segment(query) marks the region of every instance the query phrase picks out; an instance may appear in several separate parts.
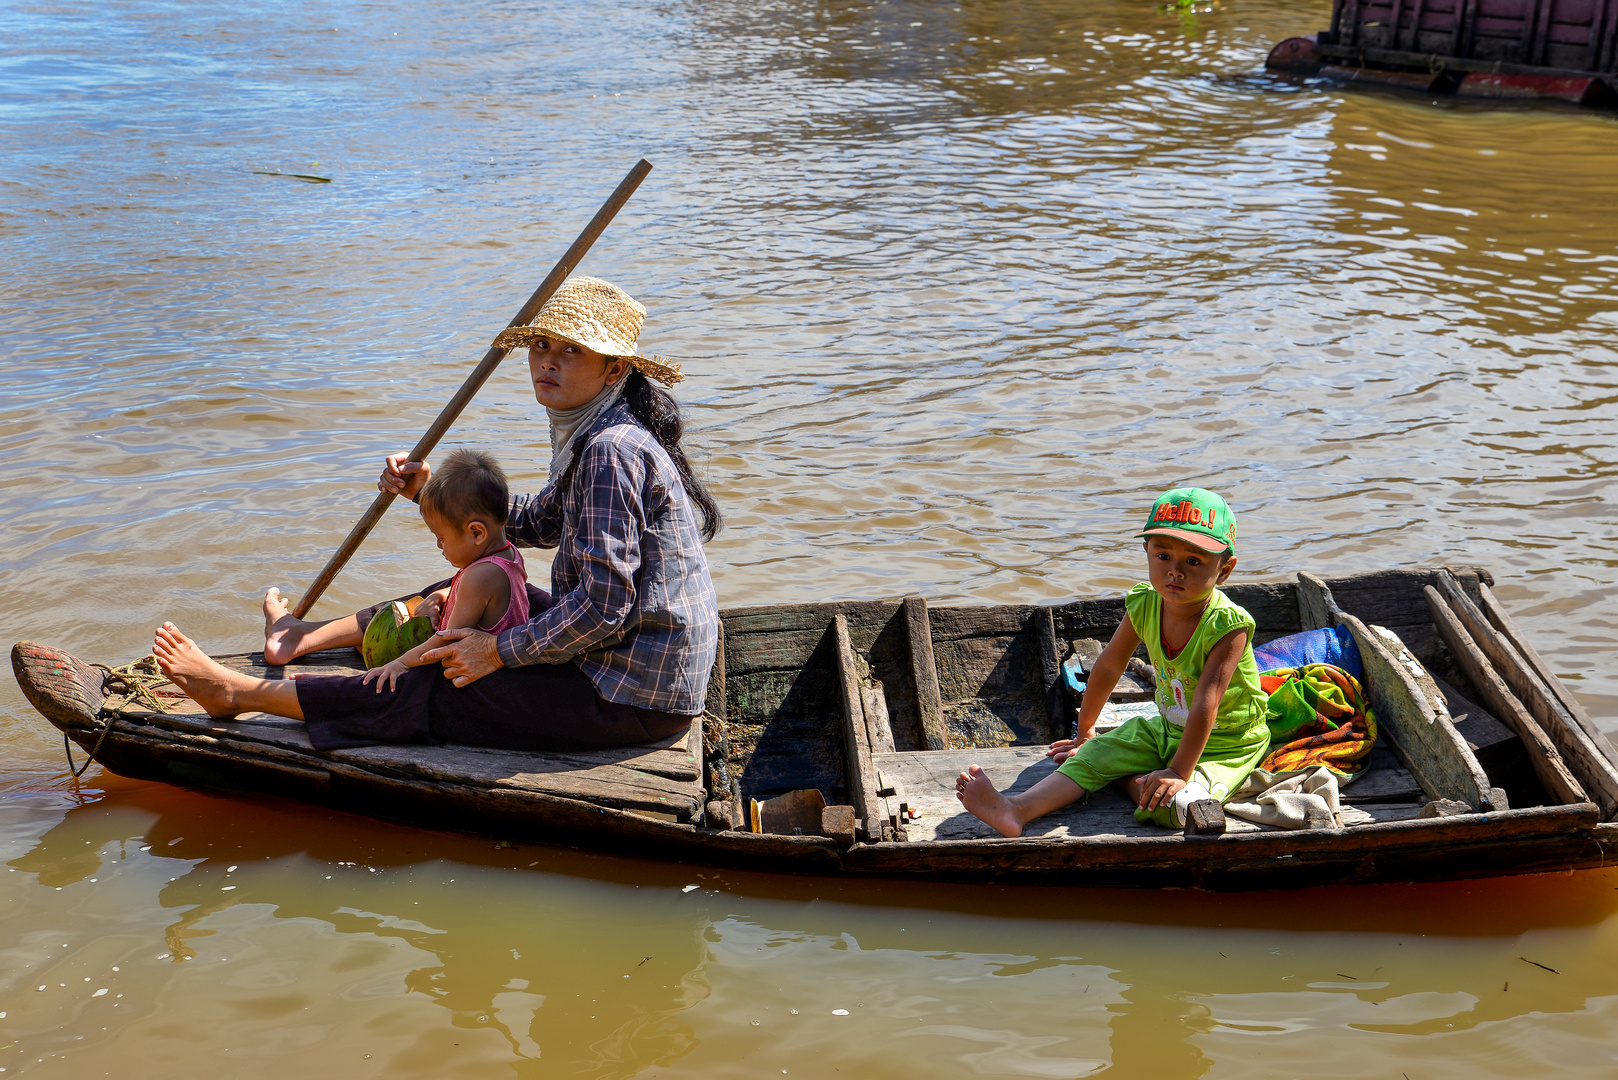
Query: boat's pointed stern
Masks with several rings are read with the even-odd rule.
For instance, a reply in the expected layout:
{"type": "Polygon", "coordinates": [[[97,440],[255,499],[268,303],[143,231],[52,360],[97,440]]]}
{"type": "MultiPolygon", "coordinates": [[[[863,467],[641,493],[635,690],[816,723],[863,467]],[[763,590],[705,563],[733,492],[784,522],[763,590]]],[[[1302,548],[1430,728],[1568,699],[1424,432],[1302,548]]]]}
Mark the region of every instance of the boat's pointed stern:
{"type": "Polygon", "coordinates": [[[67,733],[79,733],[99,727],[98,718],[106,696],[104,672],[61,650],[35,642],[23,641],[14,645],[11,655],[15,677],[30,703],[57,727],[67,733]]]}

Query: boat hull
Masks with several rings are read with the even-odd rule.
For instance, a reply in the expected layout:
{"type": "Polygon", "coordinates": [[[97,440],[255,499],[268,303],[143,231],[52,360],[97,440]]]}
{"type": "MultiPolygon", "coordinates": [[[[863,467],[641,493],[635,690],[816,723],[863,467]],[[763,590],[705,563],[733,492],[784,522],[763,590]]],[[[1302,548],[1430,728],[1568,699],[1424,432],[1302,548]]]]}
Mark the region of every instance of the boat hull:
{"type": "MultiPolygon", "coordinates": [[[[723,613],[724,642],[702,724],[654,746],[581,754],[527,754],[454,747],[382,747],[322,752],[309,745],[301,724],[267,717],[214,721],[169,689],[157,709],[136,705],[99,669],[51,647],[25,642],[13,648],[13,667],[28,698],[80,750],[117,775],[258,797],[267,795],[438,829],[716,866],[842,877],[1238,891],[1352,883],[1436,881],[1607,867],[1617,860],[1618,764],[1616,751],[1497,608],[1484,571],[1438,568],[1232,587],[1229,592],[1258,619],[1260,640],[1324,624],[1349,627],[1365,656],[1366,687],[1390,745],[1379,771],[1344,790],[1368,824],[1294,832],[1257,830],[1197,838],[1137,824],[1117,792],[1100,792],[1015,839],[994,836],[953,800],[953,777],[966,761],[981,760],[1008,783],[1033,783],[1051,767],[1039,750],[1073,715],[1060,687],[1061,650],[1078,648],[1120,616],[1112,599],[1053,607],[937,608],[909,600],[736,609],[723,613]],[[817,793],[845,821],[857,806],[857,827],[783,835],[745,831],[738,806],[782,792],[817,793]],[[1463,658],[1462,620],[1530,705],[1520,705],[1483,654],[1463,658]],[[1512,731],[1426,669],[1433,664],[1475,696],[1496,702],[1512,731]]],[[[334,652],[304,659],[305,670],[353,671],[358,659],[334,652]]],[[[286,677],[253,654],[220,659],[264,678],[286,677]]]]}

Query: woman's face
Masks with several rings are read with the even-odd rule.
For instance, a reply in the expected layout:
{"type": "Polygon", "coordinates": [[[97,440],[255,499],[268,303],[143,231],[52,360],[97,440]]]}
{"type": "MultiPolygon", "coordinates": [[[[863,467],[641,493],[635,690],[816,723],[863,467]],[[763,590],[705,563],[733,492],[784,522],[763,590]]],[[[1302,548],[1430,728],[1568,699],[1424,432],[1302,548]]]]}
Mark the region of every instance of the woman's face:
{"type": "Polygon", "coordinates": [[[534,340],[529,347],[528,362],[536,399],[541,405],[558,410],[572,409],[588,403],[605,388],[622,378],[627,368],[627,361],[619,357],[607,357],[584,346],[560,338],[542,337],[534,340]]]}

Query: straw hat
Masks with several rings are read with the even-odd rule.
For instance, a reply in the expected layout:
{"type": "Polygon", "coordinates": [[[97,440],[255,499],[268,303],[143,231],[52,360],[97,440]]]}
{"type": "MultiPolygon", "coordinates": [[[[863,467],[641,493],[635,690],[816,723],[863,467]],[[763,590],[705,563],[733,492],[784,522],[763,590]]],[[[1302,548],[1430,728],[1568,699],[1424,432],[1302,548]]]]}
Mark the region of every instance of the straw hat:
{"type": "Polygon", "coordinates": [[[564,282],[545,303],[529,325],[504,329],[494,341],[493,347],[511,349],[527,346],[540,336],[561,338],[608,356],[624,358],[645,375],[671,386],[685,378],[678,364],[670,365],[660,358],[640,355],[637,351],[637,341],[647,310],[622,290],[606,281],[590,277],[576,277],[564,282]]]}

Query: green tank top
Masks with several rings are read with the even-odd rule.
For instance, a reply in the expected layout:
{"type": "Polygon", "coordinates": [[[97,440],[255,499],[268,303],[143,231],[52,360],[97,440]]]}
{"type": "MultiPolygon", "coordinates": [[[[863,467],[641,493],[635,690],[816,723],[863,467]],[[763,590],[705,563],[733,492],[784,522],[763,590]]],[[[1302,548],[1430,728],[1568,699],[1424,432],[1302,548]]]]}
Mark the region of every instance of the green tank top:
{"type": "Polygon", "coordinates": [[[1237,731],[1266,723],[1267,698],[1261,687],[1252,648],[1255,620],[1216,588],[1193,634],[1174,659],[1168,659],[1161,643],[1161,598],[1147,582],[1135,586],[1125,595],[1126,613],[1146,647],[1156,675],[1156,704],[1168,723],[1183,727],[1189,718],[1189,710],[1209,651],[1233,630],[1246,629],[1248,639],[1237,668],[1216,712],[1216,730],[1237,731]]]}

